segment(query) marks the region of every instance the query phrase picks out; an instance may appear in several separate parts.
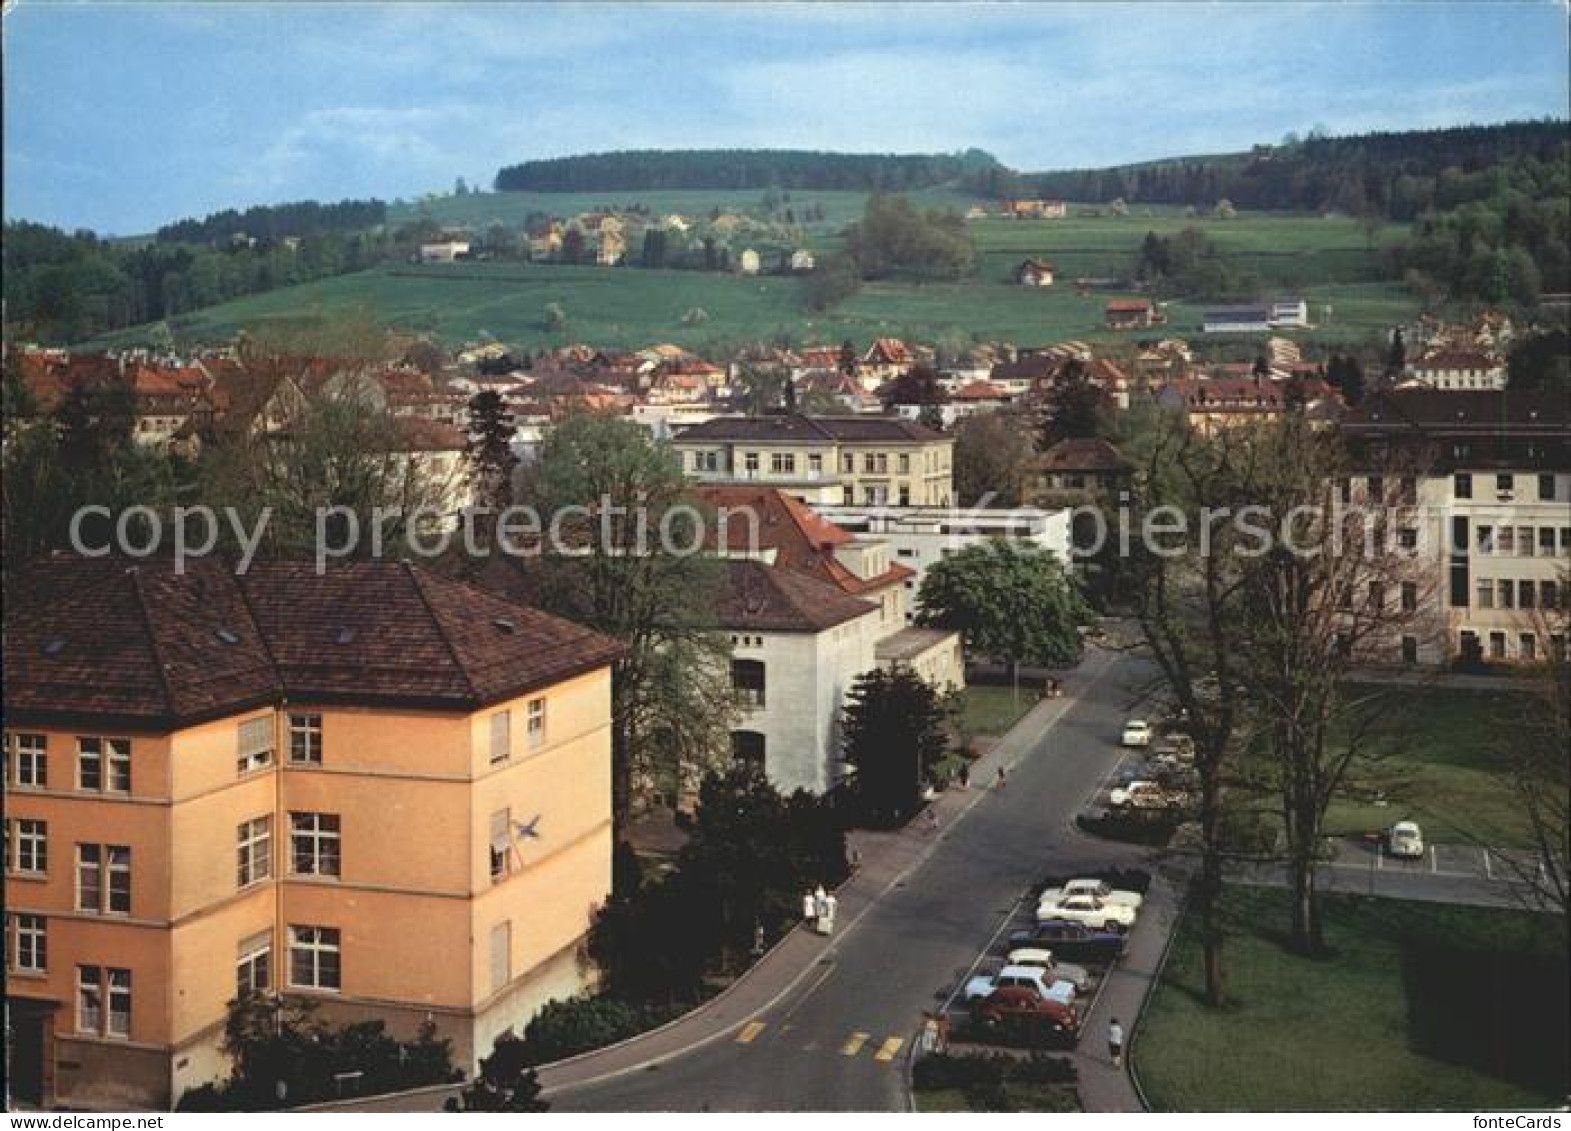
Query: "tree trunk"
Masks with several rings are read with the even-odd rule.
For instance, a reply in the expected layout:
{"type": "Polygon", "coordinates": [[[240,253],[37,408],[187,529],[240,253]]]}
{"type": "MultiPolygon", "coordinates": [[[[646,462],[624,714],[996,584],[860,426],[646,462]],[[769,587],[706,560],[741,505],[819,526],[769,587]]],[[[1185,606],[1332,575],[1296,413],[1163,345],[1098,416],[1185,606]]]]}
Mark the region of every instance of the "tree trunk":
{"type": "Polygon", "coordinates": [[[1220,908],[1223,880],[1223,851],[1221,821],[1221,795],[1214,764],[1206,768],[1201,790],[1202,859],[1200,872],[1195,885],[1196,908],[1201,930],[1205,984],[1205,1002],[1212,1007],[1223,1005],[1226,997],[1222,955],[1225,932],[1220,908]]]}

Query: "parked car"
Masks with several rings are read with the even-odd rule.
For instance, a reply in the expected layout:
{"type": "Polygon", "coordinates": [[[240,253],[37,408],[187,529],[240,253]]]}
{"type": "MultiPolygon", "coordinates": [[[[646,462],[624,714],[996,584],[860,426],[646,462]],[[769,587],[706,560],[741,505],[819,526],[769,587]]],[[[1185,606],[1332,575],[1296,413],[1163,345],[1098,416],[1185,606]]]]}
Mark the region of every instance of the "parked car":
{"type": "Polygon", "coordinates": [[[1145,747],[1150,745],[1152,737],[1151,729],[1148,723],[1142,720],[1134,719],[1125,722],[1120,743],[1126,747],[1145,747]]]}
{"type": "Polygon", "coordinates": [[[1044,999],[1056,1001],[1065,1005],[1073,1004],[1077,997],[1076,987],[1070,980],[1058,978],[1050,971],[1038,966],[1007,965],[996,974],[980,974],[971,978],[966,984],[963,996],[965,1001],[972,1002],[987,998],[999,989],[1021,987],[1029,989],[1044,999]]]}
{"type": "Polygon", "coordinates": [[[1135,922],[1138,913],[1128,906],[1107,903],[1090,895],[1066,895],[1055,901],[1039,903],[1036,914],[1039,922],[1051,919],[1060,919],[1081,923],[1096,929],[1128,930],[1135,922]]]}
{"type": "Polygon", "coordinates": [[[1063,886],[1045,889],[1039,898],[1039,904],[1054,903],[1066,895],[1088,895],[1108,903],[1126,906],[1137,911],[1143,904],[1143,894],[1131,891],[1114,889],[1104,881],[1092,878],[1079,878],[1067,881],[1063,886]]]}
{"type": "Polygon", "coordinates": [[[1115,808],[1165,809],[1178,808],[1188,803],[1188,795],[1181,791],[1169,790],[1155,780],[1143,779],[1130,782],[1127,786],[1113,789],[1109,795],[1109,804],[1115,808]]]}
{"type": "Polygon", "coordinates": [[[1127,936],[1119,932],[1093,929],[1083,924],[1059,919],[1048,919],[1037,923],[1036,927],[1014,932],[1010,936],[1009,941],[1011,948],[1028,947],[1049,947],[1057,957],[1083,962],[1110,963],[1122,956],[1127,943],[1127,936]]]}
{"type": "Polygon", "coordinates": [[[980,1025],[989,1029],[1005,1029],[1026,1033],[1039,1026],[1051,1032],[1072,1037],[1078,1033],[1080,1021],[1075,1004],[1044,997],[1034,988],[1023,986],[1003,986],[972,1005],[973,1014],[980,1025]]]}
{"type": "Polygon", "coordinates": [[[1049,948],[1025,946],[1012,948],[1009,952],[1007,962],[1008,966],[1027,966],[1041,969],[1048,977],[1055,981],[1061,980],[1071,983],[1078,993],[1084,993],[1089,986],[1090,978],[1089,973],[1083,966],[1059,962],[1049,948]]]}
{"type": "Polygon", "coordinates": [[[1420,826],[1414,821],[1401,821],[1391,826],[1386,835],[1386,850],[1389,855],[1400,858],[1420,858],[1424,855],[1425,847],[1420,826]]]}

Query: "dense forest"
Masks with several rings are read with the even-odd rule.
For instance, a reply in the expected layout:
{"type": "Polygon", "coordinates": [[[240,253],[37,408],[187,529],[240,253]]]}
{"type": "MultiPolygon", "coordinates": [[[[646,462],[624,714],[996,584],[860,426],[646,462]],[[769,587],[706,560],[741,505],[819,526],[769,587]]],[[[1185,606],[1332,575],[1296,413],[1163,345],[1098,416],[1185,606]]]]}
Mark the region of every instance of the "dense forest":
{"type": "Polygon", "coordinates": [[[990,154],[976,148],[953,154],[854,154],[797,150],[736,149],[732,150],[632,150],[535,160],[501,168],[495,179],[496,191],[618,191],[700,189],[746,190],[763,188],[900,192],[954,183],[977,188],[1007,172],[990,154]]]}
{"type": "Polygon", "coordinates": [[[386,204],[380,200],[346,200],[326,204],[311,200],[247,208],[242,212],[230,208],[199,219],[187,218],[159,228],[156,234],[159,242],[215,243],[241,236],[265,240],[276,240],[335,232],[359,231],[380,226],[386,221],[386,204]]]}
{"type": "Polygon", "coordinates": [[[1522,164],[1561,164],[1568,159],[1568,124],[1561,120],[1333,137],[1288,135],[1279,146],[1258,146],[1251,153],[1179,158],[1118,167],[1027,174],[1021,179],[1042,196],[1104,203],[1117,199],[1208,208],[1224,197],[1240,208],[1280,210],[1335,210],[1358,215],[1372,213],[1410,221],[1429,208],[1450,208],[1477,198],[1478,186],[1467,184],[1470,174],[1522,164]]]}
{"type": "Polygon", "coordinates": [[[386,253],[383,237],[375,233],[331,232],[303,236],[296,247],[265,239],[251,245],[212,247],[204,244],[108,241],[88,231],[71,233],[29,222],[10,222],[4,226],[3,262],[6,329],[9,335],[46,344],[67,344],[138,324],[155,322],[237,297],[360,269],[379,261],[386,253]]]}

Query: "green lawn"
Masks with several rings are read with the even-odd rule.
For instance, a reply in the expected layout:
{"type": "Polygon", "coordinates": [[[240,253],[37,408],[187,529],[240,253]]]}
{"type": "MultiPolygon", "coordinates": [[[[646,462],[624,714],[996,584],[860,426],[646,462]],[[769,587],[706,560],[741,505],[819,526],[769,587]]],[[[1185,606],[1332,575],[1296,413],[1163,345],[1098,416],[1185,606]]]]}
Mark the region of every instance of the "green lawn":
{"type": "Polygon", "coordinates": [[[973,683],[964,690],[964,707],[961,717],[961,728],[964,733],[974,736],[1001,737],[1028,711],[1037,703],[1039,688],[1033,685],[1022,684],[1017,700],[1012,686],[979,685],[973,683]]]}
{"type": "Polygon", "coordinates": [[[1353,774],[1351,796],[1333,803],[1327,819],[1328,834],[1337,835],[1377,830],[1405,817],[1419,821],[1430,841],[1445,843],[1476,841],[1502,846],[1529,845],[1531,832],[1520,806],[1501,770],[1502,736],[1508,734],[1514,706],[1511,692],[1413,687],[1382,688],[1382,721],[1372,748],[1376,755],[1353,774]],[[1373,804],[1375,790],[1385,793],[1388,805],[1373,804]]]}
{"type": "Polygon", "coordinates": [[[1287,893],[1277,889],[1231,888],[1225,896],[1230,933],[1224,953],[1231,1003],[1217,1012],[1200,1005],[1200,948],[1193,918],[1186,918],[1138,1036],[1134,1056],[1152,1107],[1159,1111],[1464,1110],[1546,1106],[1562,1102],[1566,1089],[1566,958],[1551,923],[1526,913],[1352,897],[1326,898],[1330,959],[1315,961],[1291,955],[1281,946],[1279,932],[1288,920],[1287,893]]]}
{"type": "MultiPolygon", "coordinates": [[[[801,306],[800,284],[793,279],[692,272],[501,263],[385,267],[240,299],[173,319],[177,334],[201,341],[227,340],[245,325],[329,318],[348,310],[364,310],[396,328],[434,334],[450,346],[488,335],[531,350],[578,341],[627,348],[664,341],[719,353],[746,342],[779,338],[801,344],[894,335],[920,341],[1005,340],[1033,346],[1070,338],[1125,344],[1137,335],[1107,332],[1100,324],[1108,293],[1076,294],[1073,287],[1023,288],[1009,284],[1012,268],[1027,255],[1049,256],[1064,275],[1127,276],[1146,230],[1172,234],[1188,224],[1199,224],[1240,267],[1260,273],[1265,290],[1306,296],[1316,328],[1293,336],[1315,343],[1366,342],[1417,311],[1417,302],[1397,285],[1378,280],[1378,258],[1356,221],[1293,214],[1245,213],[1230,221],[1185,218],[1177,209],[1155,209],[1148,215],[1020,221],[993,218],[972,222],[982,259],[977,277],[956,283],[873,282],[827,315],[811,316],[801,306]],[[546,330],[543,309],[551,301],[564,306],[569,320],[565,331],[546,330]],[[686,324],[682,316],[697,306],[709,317],[686,324]]],[[[674,192],[633,194],[483,194],[442,198],[428,206],[437,218],[483,226],[496,217],[516,221],[532,209],[568,214],[601,204],[641,200],[658,213],[753,203],[751,193],[674,192]]],[[[824,202],[829,217],[809,231],[809,242],[821,248],[861,210],[861,193],[793,193],[793,203],[824,202]]],[[[1197,335],[1202,306],[1175,302],[1169,309],[1169,332],[1197,335]]],[[[964,206],[968,201],[942,189],[916,195],[925,206],[964,206]]],[[[134,328],[89,344],[122,345],[139,338],[134,328]]],[[[1396,238],[1402,229],[1391,224],[1376,235],[1377,242],[1396,238]]],[[[1239,342],[1242,357],[1251,355],[1259,343],[1239,342]]]]}

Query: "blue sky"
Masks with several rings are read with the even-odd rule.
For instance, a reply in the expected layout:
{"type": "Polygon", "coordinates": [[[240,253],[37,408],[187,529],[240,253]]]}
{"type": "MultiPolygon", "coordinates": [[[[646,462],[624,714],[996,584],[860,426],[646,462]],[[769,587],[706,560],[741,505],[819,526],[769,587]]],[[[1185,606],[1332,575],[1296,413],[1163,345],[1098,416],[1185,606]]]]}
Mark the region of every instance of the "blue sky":
{"type": "Polygon", "coordinates": [[[1025,170],[1115,163],[1183,153],[1227,151],[1321,124],[1336,133],[1566,114],[1568,105],[1567,12],[1564,0],[1484,3],[916,4],[582,5],[61,3],[20,0],[5,13],[5,215],[125,234],[225,207],[303,198],[396,197],[449,188],[458,174],[488,184],[499,165],[534,157],[632,147],[763,146],[892,151],[985,149],[1025,170]]]}

